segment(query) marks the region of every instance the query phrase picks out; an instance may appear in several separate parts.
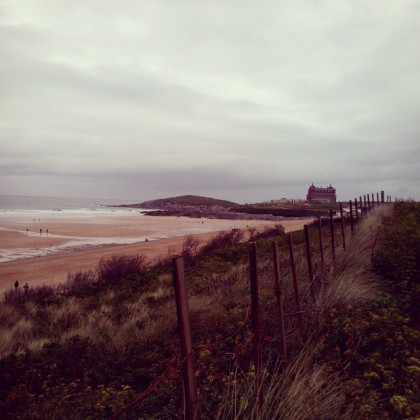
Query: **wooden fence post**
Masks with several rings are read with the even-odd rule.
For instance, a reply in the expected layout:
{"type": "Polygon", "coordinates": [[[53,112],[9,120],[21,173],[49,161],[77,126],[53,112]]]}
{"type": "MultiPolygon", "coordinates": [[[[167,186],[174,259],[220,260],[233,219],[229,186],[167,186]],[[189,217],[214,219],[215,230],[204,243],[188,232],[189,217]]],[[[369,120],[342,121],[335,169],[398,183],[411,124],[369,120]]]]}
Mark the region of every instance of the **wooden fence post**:
{"type": "Polygon", "coordinates": [[[369,213],[371,211],[370,196],[371,195],[367,194],[367,207],[369,213]]]}
{"type": "Polygon", "coordinates": [[[178,322],[181,347],[181,357],[183,361],[183,366],[184,392],[186,403],[186,416],[188,420],[192,420],[197,418],[198,399],[194,373],[193,361],[192,356],[193,356],[192,343],[188,310],[188,301],[185,281],[184,266],[184,262],[182,257],[175,257],[173,260],[173,272],[178,322]]]}
{"type": "Polygon", "coordinates": [[[295,260],[294,259],[293,244],[293,240],[291,234],[288,234],[287,239],[288,239],[288,243],[290,260],[292,275],[293,284],[295,297],[296,307],[298,314],[298,324],[302,337],[303,335],[303,327],[301,315],[301,303],[299,289],[297,280],[295,260]]]}
{"type": "Polygon", "coordinates": [[[372,208],[376,207],[375,206],[374,193],[371,193],[372,201],[372,208]]]}
{"type": "Polygon", "coordinates": [[[332,256],[333,262],[335,259],[335,240],[334,229],[333,212],[331,208],[329,211],[330,226],[331,242],[332,256]]]}
{"type": "Polygon", "coordinates": [[[345,230],[344,222],[343,207],[341,201],[340,203],[340,209],[341,227],[342,235],[343,247],[344,251],[346,249],[346,245],[345,230]]]}
{"type": "Polygon", "coordinates": [[[257,267],[256,242],[251,242],[249,245],[250,276],[251,301],[252,315],[253,342],[253,346],[255,370],[257,381],[257,390],[258,388],[258,379],[262,362],[261,347],[261,330],[260,321],[259,298],[259,289],[257,267]]]}
{"type": "Polygon", "coordinates": [[[285,361],[287,360],[287,352],[285,332],[284,321],[284,297],[282,283],[280,276],[279,261],[279,257],[278,246],[277,242],[272,242],[273,252],[273,260],[275,280],[275,289],[276,293],[277,303],[279,317],[280,337],[281,343],[280,355],[282,360],[285,361]]]}
{"type": "Polygon", "coordinates": [[[367,211],[367,206],[366,195],[363,195],[364,208],[364,212],[366,215],[367,211]]]}
{"type": "Polygon", "coordinates": [[[323,247],[322,228],[322,222],[321,217],[319,217],[318,222],[318,227],[319,245],[320,252],[321,268],[321,269],[323,273],[325,269],[324,256],[323,247]]]}
{"type": "Polygon", "coordinates": [[[381,192],[381,203],[384,204],[385,202],[385,195],[383,189],[381,192]]]}
{"type": "Polygon", "coordinates": [[[377,199],[377,206],[381,205],[380,204],[379,193],[378,192],[376,193],[377,199]]]}
{"type": "Polygon", "coordinates": [[[308,227],[307,225],[304,225],[304,235],[305,239],[306,253],[308,269],[309,282],[310,290],[313,300],[315,301],[316,299],[313,282],[314,278],[313,273],[312,261],[311,256],[310,241],[308,227]]]}
{"type": "Polygon", "coordinates": [[[350,220],[351,232],[353,235],[354,231],[354,226],[353,211],[353,207],[352,202],[350,199],[349,201],[350,215],[350,220]]]}

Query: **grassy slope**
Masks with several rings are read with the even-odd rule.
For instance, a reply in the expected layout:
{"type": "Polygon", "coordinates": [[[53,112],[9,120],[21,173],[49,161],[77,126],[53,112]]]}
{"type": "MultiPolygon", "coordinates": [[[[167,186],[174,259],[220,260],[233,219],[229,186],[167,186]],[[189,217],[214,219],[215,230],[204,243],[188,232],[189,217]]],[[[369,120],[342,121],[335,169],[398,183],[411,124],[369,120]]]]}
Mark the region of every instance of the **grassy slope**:
{"type": "Polygon", "coordinates": [[[323,339],[319,356],[324,360],[328,360],[333,369],[342,372],[341,376],[344,383],[347,406],[357,413],[358,418],[412,418],[420,416],[420,339],[418,317],[420,298],[419,253],[419,237],[420,205],[413,203],[398,204],[392,217],[382,219],[382,228],[372,246],[377,246],[372,256],[372,268],[380,282],[378,296],[361,304],[333,307],[324,315],[319,332],[323,339]]]}
{"type": "MultiPolygon", "coordinates": [[[[415,414],[418,409],[416,382],[418,356],[415,352],[416,332],[409,326],[416,293],[413,266],[417,221],[412,215],[416,208],[402,211],[408,205],[400,205],[394,218],[386,219],[377,211],[363,223],[345,253],[338,255],[335,267],[322,277],[317,289],[318,299],[313,303],[309,298],[301,232],[294,235],[299,283],[306,311],[305,322],[307,332],[303,345],[296,331],[288,336],[288,348],[291,361],[286,367],[277,362],[278,340],[275,300],[272,290],[271,240],[278,240],[281,254],[281,271],[286,289],[286,312],[294,312],[294,305],[285,240],[283,235],[258,240],[262,317],[264,325],[264,358],[266,365],[264,384],[265,401],[257,414],[253,398],[255,381],[252,363],[247,265],[247,247],[236,232],[210,245],[197,259],[194,241],[188,243],[185,250],[197,380],[200,394],[200,411],[203,418],[213,418],[216,413],[225,418],[259,417],[272,418],[281,414],[289,418],[348,416],[394,418],[415,414]],[[380,291],[371,272],[371,251],[376,235],[384,225],[387,233],[377,238],[374,265],[376,272],[386,279],[386,286],[393,294],[380,291]]],[[[83,288],[76,288],[65,296],[44,299],[44,303],[18,302],[14,308],[3,304],[0,311],[2,341],[0,351],[4,355],[0,361],[0,416],[83,418],[87,416],[104,417],[131,400],[165,371],[169,360],[178,348],[170,266],[164,264],[139,275],[132,274],[83,288]]],[[[159,395],[152,394],[129,416],[170,417],[182,414],[182,384],[179,374],[172,374],[161,383],[159,395]]],[[[327,250],[329,234],[325,231],[324,243],[327,250]]],[[[317,243],[316,232],[312,231],[314,249],[317,243]]],[[[287,327],[293,329],[297,322],[292,319],[287,327]]],[[[319,258],[314,256],[315,266],[319,268],[319,258]]]]}

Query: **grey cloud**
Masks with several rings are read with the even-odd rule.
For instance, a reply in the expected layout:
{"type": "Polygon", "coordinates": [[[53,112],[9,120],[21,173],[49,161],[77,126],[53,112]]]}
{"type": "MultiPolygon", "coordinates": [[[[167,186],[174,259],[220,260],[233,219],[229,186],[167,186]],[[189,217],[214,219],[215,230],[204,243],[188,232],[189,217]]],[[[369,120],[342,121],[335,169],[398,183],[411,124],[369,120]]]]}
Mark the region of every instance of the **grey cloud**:
{"type": "Polygon", "coordinates": [[[46,3],[34,1],[6,2],[0,8],[0,55],[5,65],[0,66],[0,173],[8,179],[0,184],[0,192],[32,193],[55,194],[65,188],[84,195],[99,191],[109,196],[127,197],[143,188],[144,199],[156,193],[190,192],[234,195],[243,201],[304,193],[307,183],[339,183],[343,194],[355,194],[354,189],[371,186],[376,188],[381,182],[394,189],[408,188],[410,195],[418,194],[416,162],[418,158],[419,114],[418,30],[419,6],[411,1],[396,2],[386,1],[379,6],[375,1],[330,3],[307,1],[288,3],[265,1],[257,5],[253,2],[187,2],[177,5],[165,2],[120,2],[116,8],[113,2],[56,2],[46,3]]]}

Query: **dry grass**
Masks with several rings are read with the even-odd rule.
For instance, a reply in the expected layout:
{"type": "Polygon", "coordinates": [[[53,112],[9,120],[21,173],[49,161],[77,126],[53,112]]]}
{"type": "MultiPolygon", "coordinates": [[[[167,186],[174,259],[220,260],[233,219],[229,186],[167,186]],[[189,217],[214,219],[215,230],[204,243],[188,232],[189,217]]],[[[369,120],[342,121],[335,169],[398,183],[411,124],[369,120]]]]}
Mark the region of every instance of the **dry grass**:
{"type": "MultiPolygon", "coordinates": [[[[254,381],[239,389],[232,385],[218,415],[222,418],[285,419],[301,419],[316,418],[325,419],[342,417],[347,418],[351,417],[345,406],[344,392],[337,375],[327,370],[324,364],[314,364],[314,356],[317,339],[308,333],[305,346],[287,366],[278,364],[274,372],[270,375],[267,370],[262,370],[261,387],[264,396],[261,404],[255,404],[256,385],[254,381]]],[[[318,322],[320,313],[334,306],[353,305],[363,301],[377,298],[379,293],[376,280],[370,269],[372,253],[383,219],[391,214],[392,210],[391,206],[382,206],[369,214],[357,227],[355,234],[348,241],[346,251],[336,251],[336,261],[325,277],[321,276],[318,288],[316,301],[312,302],[309,296],[309,284],[303,247],[295,250],[295,256],[299,287],[306,303],[306,319],[309,325],[318,322]]],[[[270,297],[270,289],[273,277],[271,261],[260,261],[259,268],[261,286],[264,290],[261,295],[266,307],[273,303],[273,297],[270,297]]],[[[293,308],[294,300],[289,269],[286,262],[280,266],[285,290],[286,308],[293,308]]],[[[295,348],[297,343],[292,341],[293,337],[289,337],[287,346],[295,348]]]]}
{"type": "MultiPolygon", "coordinates": [[[[65,298],[60,305],[56,304],[43,308],[47,315],[48,327],[43,336],[35,336],[33,332],[39,309],[31,302],[26,303],[22,312],[18,313],[6,305],[0,306],[0,356],[29,349],[39,351],[45,343],[55,340],[63,341],[73,336],[88,337],[95,343],[122,354],[133,349],[140,351],[148,349],[162,337],[172,337],[176,331],[177,323],[171,276],[162,276],[158,285],[154,289],[144,293],[133,302],[115,305],[115,292],[109,292],[102,295],[97,309],[88,311],[77,297],[65,298]]],[[[262,381],[264,400],[259,406],[255,404],[255,382],[249,381],[245,388],[230,387],[219,414],[220,418],[297,419],[347,417],[343,412],[343,392],[337,376],[327,370],[325,364],[314,365],[313,350],[308,344],[313,337],[308,336],[305,348],[285,366],[279,363],[274,372],[264,371],[262,381]]],[[[309,284],[304,246],[296,247],[295,252],[296,267],[301,296],[307,311],[308,326],[317,321],[321,312],[338,305],[352,305],[363,300],[375,298],[378,292],[375,280],[370,271],[370,260],[376,237],[383,219],[391,213],[391,206],[383,206],[376,209],[357,226],[356,232],[348,243],[346,252],[337,251],[336,262],[327,275],[322,277],[317,287],[317,297],[314,303],[309,296],[309,284]]],[[[189,303],[192,331],[204,335],[210,335],[217,324],[225,318],[226,308],[240,308],[244,314],[249,305],[249,281],[248,266],[242,265],[220,275],[210,273],[203,281],[205,292],[190,296],[189,303]]],[[[262,311],[265,319],[269,319],[275,307],[275,297],[273,285],[273,268],[271,259],[260,260],[258,266],[259,273],[262,311]]],[[[285,304],[286,312],[294,312],[295,306],[288,256],[283,255],[280,269],[286,298],[285,304]]],[[[296,349],[301,345],[300,339],[292,335],[288,339],[289,348],[296,349]]],[[[196,243],[191,242],[186,245],[194,258],[196,254],[196,243]]],[[[219,237],[219,241],[227,241],[233,238],[219,237]]]]}
{"type": "Polygon", "coordinates": [[[384,218],[390,215],[392,210],[390,206],[378,207],[369,214],[357,228],[354,234],[348,242],[346,250],[338,252],[335,264],[322,287],[317,299],[317,307],[322,310],[328,309],[333,306],[348,305],[352,305],[368,299],[373,299],[377,297],[379,292],[376,279],[371,270],[371,258],[373,249],[384,218]]]}
{"type": "Polygon", "coordinates": [[[11,328],[3,328],[1,332],[0,332],[2,339],[0,342],[0,354],[5,355],[12,352],[18,353],[22,352],[33,339],[33,333],[34,325],[32,321],[28,319],[24,318],[20,318],[11,328]]]}
{"type": "Polygon", "coordinates": [[[263,369],[259,388],[264,397],[256,404],[257,384],[255,378],[246,389],[238,389],[235,385],[237,381],[233,381],[226,395],[224,403],[221,407],[217,417],[225,419],[291,419],[295,420],[312,419],[348,418],[343,412],[344,399],[341,385],[338,375],[328,371],[326,365],[314,365],[312,355],[314,351],[307,348],[300,352],[299,356],[285,367],[281,363],[277,363],[275,371],[270,374],[268,369],[263,369]]]}

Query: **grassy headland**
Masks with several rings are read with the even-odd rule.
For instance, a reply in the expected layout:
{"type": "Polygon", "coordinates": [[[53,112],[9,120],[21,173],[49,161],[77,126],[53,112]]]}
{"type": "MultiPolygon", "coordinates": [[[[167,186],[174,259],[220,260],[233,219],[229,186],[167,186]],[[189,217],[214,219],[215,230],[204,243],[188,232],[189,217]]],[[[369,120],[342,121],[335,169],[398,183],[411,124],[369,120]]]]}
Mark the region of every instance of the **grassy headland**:
{"type": "MultiPolygon", "coordinates": [[[[294,298],[285,236],[280,228],[258,235],[250,232],[257,243],[261,292],[264,368],[262,385],[263,401],[255,405],[255,370],[253,365],[249,302],[248,249],[243,231],[233,231],[221,234],[202,248],[190,237],[184,242],[184,253],[194,348],[195,373],[199,390],[201,418],[405,418],[418,416],[420,412],[418,380],[420,369],[418,322],[419,283],[418,262],[419,205],[410,202],[376,208],[358,227],[345,252],[339,250],[334,265],[329,256],[329,231],[323,230],[327,269],[321,273],[319,256],[315,252],[317,245],[316,229],[311,230],[314,266],[317,274],[315,302],[310,298],[302,232],[293,233],[298,278],[304,309],[304,334],[301,338],[294,316],[287,321],[289,363],[279,361],[279,336],[271,257],[271,242],[278,242],[281,257],[280,269],[285,289],[285,312],[295,312],[294,298]]],[[[5,418],[106,418],[148,388],[172,363],[175,367],[179,358],[176,316],[169,260],[149,268],[142,257],[125,257],[102,261],[95,272],[72,273],[66,286],[59,289],[39,288],[26,295],[10,291],[0,309],[1,328],[0,365],[0,417],[5,418]]],[[[126,418],[167,418],[183,415],[182,380],[176,368],[164,377],[158,388],[159,393],[150,393],[126,418]]]]}
{"type": "MultiPolygon", "coordinates": [[[[242,205],[228,201],[205,197],[190,195],[174,197],[153,200],[135,204],[123,205],[119,207],[124,207],[148,209],[154,209],[145,213],[150,216],[163,216],[167,215],[176,216],[220,218],[233,219],[264,219],[273,220],[280,219],[284,217],[312,217],[327,216],[328,212],[331,207],[331,203],[315,203],[309,204],[304,202],[294,203],[268,204],[270,203],[250,204],[242,205]]],[[[338,208],[338,204],[332,206],[338,208]]]]}

